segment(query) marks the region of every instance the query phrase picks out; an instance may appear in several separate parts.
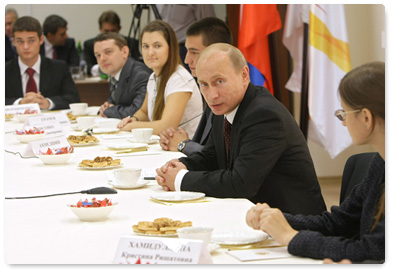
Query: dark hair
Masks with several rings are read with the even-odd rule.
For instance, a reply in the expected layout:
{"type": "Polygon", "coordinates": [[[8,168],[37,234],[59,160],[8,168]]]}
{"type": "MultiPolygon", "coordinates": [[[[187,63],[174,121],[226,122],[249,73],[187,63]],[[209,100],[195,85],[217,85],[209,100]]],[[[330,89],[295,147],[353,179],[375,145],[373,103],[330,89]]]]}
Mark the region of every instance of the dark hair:
{"type": "Polygon", "coordinates": [[[16,10],[12,8],[8,8],[6,9],[5,10],[5,15],[9,13],[13,13],[14,14],[16,18],[18,18],[18,14],[16,10]]]}
{"type": "Polygon", "coordinates": [[[216,17],[206,17],[195,22],[189,26],[186,32],[186,36],[195,36],[202,35],[203,45],[207,47],[208,46],[214,43],[225,43],[232,44],[232,34],[229,28],[225,22],[220,19],[216,17]]]}
{"type": "Polygon", "coordinates": [[[352,70],[345,75],[341,81],[339,87],[339,93],[342,100],[353,109],[358,110],[358,109],[367,108],[372,112],[373,116],[377,116],[385,120],[385,63],[381,62],[372,62],[360,66],[352,70]]]}
{"type": "Polygon", "coordinates": [[[161,32],[165,39],[167,43],[169,48],[168,59],[165,64],[161,70],[159,75],[155,75],[160,77],[158,83],[153,116],[154,120],[158,120],[161,118],[164,108],[164,97],[165,89],[167,82],[171,76],[177,69],[178,65],[182,64],[181,59],[179,55],[179,47],[176,35],[174,31],[169,24],[161,20],[157,20],[149,23],[142,31],[140,37],[140,47],[142,44],[142,38],[145,32],[149,32],[151,33],[156,31],[161,32]]]}
{"type": "Polygon", "coordinates": [[[94,39],[94,44],[97,42],[108,40],[114,40],[114,43],[121,49],[125,46],[127,46],[127,42],[125,38],[121,35],[117,33],[112,32],[108,32],[106,33],[102,33],[96,36],[95,41],[94,39]]]}
{"type": "Polygon", "coordinates": [[[49,35],[47,34],[49,33],[56,34],[59,28],[66,28],[68,23],[67,22],[65,19],[57,15],[49,15],[45,20],[43,24],[43,31],[45,36],[49,35]]]}
{"type": "Polygon", "coordinates": [[[28,16],[24,16],[17,19],[14,24],[12,30],[13,36],[15,32],[27,31],[30,32],[35,32],[37,33],[39,38],[42,36],[42,28],[40,22],[36,19],[32,17],[28,16]]]}
{"type": "Polygon", "coordinates": [[[120,19],[119,17],[114,11],[110,10],[109,11],[103,12],[99,18],[98,21],[100,28],[102,27],[102,23],[107,22],[105,23],[109,23],[113,25],[118,25],[116,26],[120,27],[120,19]]]}

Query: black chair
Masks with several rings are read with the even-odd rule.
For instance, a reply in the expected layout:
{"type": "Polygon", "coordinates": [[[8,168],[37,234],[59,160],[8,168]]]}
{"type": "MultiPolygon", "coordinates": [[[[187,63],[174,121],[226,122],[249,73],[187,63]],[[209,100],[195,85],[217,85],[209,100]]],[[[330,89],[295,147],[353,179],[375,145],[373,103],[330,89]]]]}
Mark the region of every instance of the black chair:
{"type": "Polygon", "coordinates": [[[366,176],[369,164],[374,155],[378,154],[373,152],[371,153],[364,153],[353,155],[348,159],[345,165],[343,173],[340,197],[340,205],[344,201],[351,191],[358,183],[362,182],[363,178],[366,176]]]}

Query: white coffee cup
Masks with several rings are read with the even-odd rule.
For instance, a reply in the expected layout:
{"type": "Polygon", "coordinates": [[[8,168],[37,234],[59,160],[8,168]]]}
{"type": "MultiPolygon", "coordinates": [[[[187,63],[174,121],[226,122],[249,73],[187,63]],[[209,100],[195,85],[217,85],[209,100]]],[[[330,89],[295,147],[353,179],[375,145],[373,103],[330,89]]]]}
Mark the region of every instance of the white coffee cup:
{"type": "Polygon", "coordinates": [[[95,125],[95,117],[77,117],[76,119],[79,129],[81,129],[81,130],[93,128],[95,125]]]}
{"type": "Polygon", "coordinates": [[[204,245],[206,246],[210,243],[213,229],[212,227],[184,227],[177,229],[177,231],[178,237],[182,239],[189,239],[202,240],[204,245]]]}
{"type": "Polygon", "coordinates": [[[71,110],[73,115],[82,115],[86,113],[88,107],[88,103],[70,103],[69,106],[71,110]]]}
{"type": "Polygon", "coordinates": [[[151,138],[153,132],[153,128],[137,128],[131,130],[133,135],[136,140],[136,141],[141,142],[149,142],[151,138]]]}
{"type": "Polygon", "coordinates": [[[115,184],[125,186],[133,186],[137,184],[139,182],[141,174],[141,169],[137,168],[124,168],[120,169],[117,169],[113,171],[115,180],[115,184]]]}

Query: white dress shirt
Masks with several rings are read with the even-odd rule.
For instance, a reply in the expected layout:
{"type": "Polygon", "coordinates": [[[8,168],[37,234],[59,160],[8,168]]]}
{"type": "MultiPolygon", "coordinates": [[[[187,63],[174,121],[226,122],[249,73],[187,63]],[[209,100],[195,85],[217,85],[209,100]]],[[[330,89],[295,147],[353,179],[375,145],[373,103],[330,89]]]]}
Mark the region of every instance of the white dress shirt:
{"type": "MultiPolygon", "coordinates": [[[[18,62],[20,69],[22,84],[23,95],[25,96],[27,83],[29,79],[29,76],[26,71],[29,67],[21,61],[20,57],[18,57],[18,62]]],[[[30,67],[36,71],[33,75],[37,88],[38,92],[40,92],[39,88],[40,84],[40,72],[41,60],[41,56],[39,55],[37,60],[36,63],[30,67]]],[[[48,109],[49,110],[54,109],[55,105],[49,98],[45,98],[49,101],[50,105],[48,109]]],[[[19,98],[12,104],[14,105],[18,105],[22,99],[23,98],[19,98]]]]}
{"type": "MultiPolygon", "coordinates": [[[[175,191],[181,191],[181,186],[183,178],[187,172],[189,172],[188,170],[182,169],[177,173],[174,184],[175,188],[175,191]]],[[[223,116],[230,122],[228,123],[233,124],[234,119],[238,109],[239,105],[227,115],[223,116]]]]}

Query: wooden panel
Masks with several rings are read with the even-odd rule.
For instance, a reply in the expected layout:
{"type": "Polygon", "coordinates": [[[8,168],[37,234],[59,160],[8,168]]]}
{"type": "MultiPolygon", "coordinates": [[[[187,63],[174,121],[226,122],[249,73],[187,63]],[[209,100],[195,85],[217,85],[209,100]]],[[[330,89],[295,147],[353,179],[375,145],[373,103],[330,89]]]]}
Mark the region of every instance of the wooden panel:
{"type": "Polygon", "coordinates": [[[107,101],[109,94],[109,84],[108,80],[106,80],[95,82],[87,80],[76,80],[75,84],[79,92],[80,98],[81,98],[81,102],[86,102],[90,106],[98,106],[102,105],[105,101],[107,101]]]}

